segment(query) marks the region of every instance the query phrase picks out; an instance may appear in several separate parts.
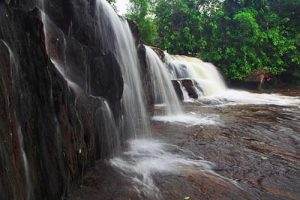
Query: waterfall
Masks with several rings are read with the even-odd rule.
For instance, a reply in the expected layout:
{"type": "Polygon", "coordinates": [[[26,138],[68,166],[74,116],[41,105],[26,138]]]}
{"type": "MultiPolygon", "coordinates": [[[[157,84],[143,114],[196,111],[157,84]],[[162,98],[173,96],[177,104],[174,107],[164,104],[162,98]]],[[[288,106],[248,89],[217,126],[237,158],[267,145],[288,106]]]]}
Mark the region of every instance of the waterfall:
{"type": "Polygon", "coordinates": [[[263,104],[286,105],[293,105],[299,103],[299,100],[295,100],[294,98],[281,96],[276,94],[258,94],[252,93],[245,91],[241,91],[227,88],[222,76],[217,69],[213,64],[204,62],[200,59],[184,56],[173,56],[165,53],[165,59],[168,65],[170,74],[172,79],[177,80],[180,86],[181,90],[183,94],[184,101],[191,101],[187,90],[192,88],[198,97],[198,101],[200,101],[203,103],[208,103],[213,105],[246,104],[263,104]],[[183,84],[189,82],[188,87],[183,84]]]}
{"type": "MultiPolygon", "coordinates": [[[[95,119],[97,134],[97,147],[101,155],[116,154],[120,149],[120,140],[125,141],[126,139],[135,137],[141,133],[149,134],[149,118],[146,111],[145,98],[143,92],[143,85],[140,70],[140,66],[136,44],[127,20],[122,18],[117,15],[109,3],[104,0],[96,0],[94,20],[93,35],[95,47],[97,53],[92,55],[92,59],[98,59],[107,54],[113,55],[120,67],[124,84],[124,89],[121,101],[122,107],[120,112],[125,114],[120,118],[122,122],[116,125],[116,121],[107,101],[100,107],[95,110],[95,119]]],[[[72,62],[74,51],[81,48],[72,48],[77,45],[72,37],[73,32],[69,32],[70,35],[65,34],[46,13],[49,5],[45,5],[44,1],[40,0],[39,4],[42,11],[42,19],[44,26],[45,43],[47,52],[53,64],[72,90],[79,96],[88,96],[88,98],[96,98],[97,101],[103,102],[102,95],[94,95],[91,91],[91,79],[98,76],[91,76],[91,67],[102,67],[97,65],[93,66],[90,63],[80,62],[78,66],[72,62]]],[[[76,52],[75,55],[80,55],[83,59],[87,59],[87,53],[83,52],[76,52]]],[[[106,66],[109,72],[110,66],[106,66]]],[[[79,60],[77,57],[75,62],[79,60]]]]}
{"type": "Polygon", "coordinates": [[[219,93],[223,92],[228,89],[221,75],[213,64],[204,62],[202,60],[195,58],[184,56],[172,56],[168,55],[166,58],[169,65],[169,70],[172,75],[172,78],[177,80],[186,79],[190,79],[195,82],[196,80],[195,89],[198,94],[204,93],[204,96],[208,96],[219,93]]]}
{"type": "MultiPolygon", "coordinates": [[[[26,200],[30,200],[33,196],[32,189],[32,184],[30,172],[28,162],[27,156],[25,151],[24,146],[23,136],[20,123],[16,112],[14,113],[14,117],[16,121],[17,134],[19,146],[21,154],[23,165],[24,172],[26,185],[26,200]]],[[[18,61],[14,54],[12,50],[9,46],[5,41],[1,40],[7,48],[9,52],[10,62],[11,68],[12,84],[13,90],[16,95],[19,91],[20,92],[18,88],[18,84],[20,84],[18,79],[19,70],[19,66],[18,61]]]]}
{"type": "Polygon", "coordinates": [[[148,65],[150,68],[150,72],[153,89],[153,91],[155,99],[155,103],[160,103],[160,100],[161,101],[165,104],[168,116],[169,115],[179,114],[183,112],[182,111],[181,106],[171,81],[170,82],[170,77],[167,70],[167,66],[163,63],[156,53],[149,47],[146,46],[146,57],[148,65]]]}
{"type": "Polygon", "coordinates": [[[53,64],[59,73],[61,74],[68,84],[69,87],[72,88],[73,91],[78,94],[82,92],[82,89],[74,82],[69,79],[66,74],[64,70],[64,67],[61,66],[57,60],[51,59],[52,64],[53,64]]]}
{"type": "Polygon", "coordinates": [[[186,89],[179,80],[178,82],[180,86],[180,88],[182,92],[183,96],[183,100],[184,102],[189,101],[190,98],[189,97],[188,93],[186,89]]]}
{"type": "Polygon", "coordinates": [[[102,158],[107,156],[109,155],[113,156],[120,152],[121,148],[121,143],[119,135],[119,131],[116,125],[116,123],[109,105],[106,100],[101,100],[102,104],[102,105],[96,112],[96,118],[95,118],[97,121],[96,125],[98,126],[96,130],[97,132],[97,136],[96,140],[98,152],[102,158]]]}
{"type": "Polygon", "coordinates": [[[104,0],[96,0],[96,7],[97,23],[104,48],[109,51],[113,52],[121,66],[122,74],[125,84],[123,97],[122,99],[125,112],[125,123],[127,127],[127,132],[129,132],[129,137],[135,136],[142,131],[148,133],[149,131],[149,127],[148,116],[147,116],[144,97],[138,56],[134,38],[130,29],[128,22],[117,15],[109,3],[104,0]]]}

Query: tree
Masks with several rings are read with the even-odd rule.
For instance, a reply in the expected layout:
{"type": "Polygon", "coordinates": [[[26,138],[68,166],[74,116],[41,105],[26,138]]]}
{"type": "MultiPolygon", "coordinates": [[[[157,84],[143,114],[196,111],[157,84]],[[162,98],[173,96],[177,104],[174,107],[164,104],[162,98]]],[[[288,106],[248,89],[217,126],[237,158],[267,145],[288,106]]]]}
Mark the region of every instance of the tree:
{"type": "Polygon", "coordinates": [[[154,3],[154,2],[146,0],[130,0],[131,5],[129,9],[129,11],[126,16],[136,22],[138,26],[141,33],[142,38],[144,42],[150,45],[154,44],[158,36],[157,33],[157,29],[156,25],[154,21],[154,17],[151,13],[151,5],[149,4],[154,3]]]}
{"type": "Polygon", "coordinates": [[[128,16],[136,21],[142,31],[142,35],[147,42],[158,46],[174,54],[181,54],[197,56],[198,54],[203,59],[217,65],[224,73],[228,79],[236,79],[245,80],[252,72],[259,71],[266,71],[273,75],[279,75],[283,73],[287,73],[296,77],[300,75],[300,0],[187,0],[152,0],[150,3],[146,0],[130,0],[133,4],[131,11],[128,16]],[[154,27],[155,31],[149,29],[150,25],[146,23],[149,18],[154,27]],[[158,40],[151,38],[151,36],[158,37],[158,40]]]}

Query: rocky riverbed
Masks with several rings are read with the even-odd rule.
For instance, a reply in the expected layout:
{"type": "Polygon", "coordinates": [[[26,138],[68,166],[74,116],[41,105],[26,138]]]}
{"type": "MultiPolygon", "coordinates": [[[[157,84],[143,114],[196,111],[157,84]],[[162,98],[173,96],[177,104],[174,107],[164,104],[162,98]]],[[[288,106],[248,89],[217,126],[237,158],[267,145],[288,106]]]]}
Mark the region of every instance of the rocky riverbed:
{"type": "MultiPolygon", "coordinates": [[[[196,120],[190,124],[183,120],[152,121],[153,138],[171,145],[175,145],[194,156],[199,156],[203,162],[209,161],[211,169],[185,166],[180,169],[180,173],[172,173],[161,170],[152,170],[151,177],[155,186],[155,192],[160,194],[154,196],[149,196],[135,183],[134,178],[139,178],[139,176],[130,175],[117,167],[112,167],[106,162],[100,162],[86,174],[80,188],[73,193],[72,199],[80,200],[91,199],[97,200],[110,199],[190,199],[194,200],[211,199],[272,199],[293,200],[300,199],[300,106],[259,105],[227,105],[219,106],[193,102],[184,104],[185,113],[208,120],[198,124],[196,120]]],[[[178,150],[172,149],[173,154],[178,154],[178,150]]],[[[190,157],[186,160],[190,161],[195,158],[190,157]]],[[[150,160],[156,156],[149,156],[150,160]]]]}

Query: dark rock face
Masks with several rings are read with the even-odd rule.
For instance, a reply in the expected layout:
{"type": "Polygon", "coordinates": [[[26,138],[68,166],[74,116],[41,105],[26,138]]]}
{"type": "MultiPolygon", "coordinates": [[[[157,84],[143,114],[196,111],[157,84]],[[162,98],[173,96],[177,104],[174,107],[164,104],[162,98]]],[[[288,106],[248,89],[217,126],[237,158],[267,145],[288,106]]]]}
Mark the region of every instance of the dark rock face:
{"type": "Polygon", "coordinates": [[[195,89],[194,81],[187,79],[185,80],[181,80],[181,82],[183,86],[187,90],[189,97],[196,99],[198,98],[198,95],[195,89]]]}
{"type": "Polygon", "coordinates": [[[123,92],[123,81],[120,66],[115,57],[114,54],[103,47],[99,31],[96,24],[95,7],[95,0],[84,1],[80,0],[70,1],[53,0],[44,2],[44,8],[47,20],[46,31],[47,47],[50,57],[58,61],[63,69],[67,77],[73,82],[83,89],[85,93],[106,98],[113,110],[115,117],[119,118],[120,99],[121,99],[123,92]]]}
{"type": "Polygon", "coordinates": [[[88,153],[86,146],[82,124],[75,105],[76,98],[65,81],[57,71],[50,61],[46,53],[44,45],[43,25],[40,20],[40,13],[36,10],[29,12],[14,9],[2,4],[0,14],[1,27],[0,36],[1,42],[0,71],[0,91],[1,95],[0,102],[1,109],[0,119],[1,123],[0,130],[1,144],[0,157],[1,182],[4,199],[45,199],[58,199],[67,194],[72,180],[77,180],[87,162],[88,153]]]}
{"type": "Polygon", "coordinates": [[[179,81],[175,80],[172,80],[172,83],[176,93],[179,99],[182,101],[184,100],[183,93],[181,89],[179,81]]]}
{"type": "MultiPolygon", "coordinates": [[[[103,106],[107,100],[117,125],[120,123],[122,114],[121,100],[124,86],[120,66],[114,54],[103,47],[95,22],[95,0],[53,0],[49,1],[35,0],[11,0],[9,1],[0,1],[0,141],[0,199],[18,200],[29,199],[47,199],[54,200],[67,198],[70,190],[78,184],[85,169],[97,160],[111,155],[110,149],[103,132],[107,127],[103,106]],[[39,10],[34,7],[38,7],[44,10],[44,18],[39,10]]],[[[143,83],[149,106],[152,101],[150,83],[145,57],[145,50],[140,43],[138,28],[133,22],[129,22],[130,26],[135,37],[139,52],[143,83]]]]}
{"type": "MultiPolygon", "coordinates": [[[[90,165],[96,160],[111,155],[101,134],[105,125],[102,119],[103,115],[102,110],[104,99],[109,103],[117,123],[122,114],[121,101],[124,85],[119,64],[112,52],[102,49],[101,42],[96,36],[93,15],[95,1],[63,1],[59,0],[45,1],[45,9],[49,22],[50,29],[46,30],[47,37],[44,36],[44,25],[41,20],[41,12],[33,7],[38,5],[37,1],[10,0],[12,1],[0,2],[0,140],[0,199],[18,200],[29,199],[51,199],[55,200],[67,198],[70,190],[78,183],[85,168],[90,165]],[[52,64],[50,58],[58,61],[62,68],[64,73],[60,72],[56,66],[52,64]],[[70,82],[78,86],[81,90],[78,95],[72,88],[70,82]]],[[[148,79],[146,74],[144,80],[146,89],[148,79]]],[[[146,66],[142,65],[142,70],[146,70],[146,66]]]]}
{"type": "Polygon", "coordinates": [[[189,97],[194,99],[198,99],[199,98],[199,94],[202,93],[203,95],[203,92],[201,88],[198,83],[194,80],[190,79],[181,79],[179,80],[172,80],[172,83],[174,88],[177,95],[180,100],[184,100],[183,92],[181,86],[182,85],[187,92],[189,97]]]}
{"type": "Polygon", "coordinates": [[[162,61],[166,61],[165,58],[165,53],[162,49],[155,47],[151,47],[156,53],[160,58],[162,61]]]}
{"type": "Polygon", "coordinates": [[[118,115],[120,111],[120,107],[119,103],[122,96],[123,89],[124,85],[121,70],[118,62],[112,53],[108,53],[102,57],[94,58],[94,65],[91,66],[91,78],[90,91],[93,96],[99,96],[104,97],[107,101],[111,103],[114,115],[118,115]]]}
{"type": "Polygon", "coordinates": [[[146,58],[146,50],[144,45],[139,45],[138,50],[138,54],[140,62],[142,78],[142,80],[144,91],[146,102],[147,100],[146,105],[148,105],[148,110],[150,111],[154,110],[152,108],[152,106],[154,103],[154,96],[152,91],[154,90],[151,78],[150,72],[150,68],[147,63],[146,58]]]}

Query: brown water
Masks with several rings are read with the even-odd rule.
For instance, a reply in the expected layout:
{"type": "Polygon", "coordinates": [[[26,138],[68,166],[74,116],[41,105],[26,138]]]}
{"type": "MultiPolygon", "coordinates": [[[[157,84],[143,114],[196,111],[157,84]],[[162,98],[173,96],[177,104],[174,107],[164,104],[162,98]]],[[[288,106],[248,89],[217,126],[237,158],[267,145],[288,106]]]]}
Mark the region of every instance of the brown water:
{"type": "Polygon", "coordinates": [[[190,168],[182,169],[179,174],[167,173],[155,173],[151,175],[155,185],[159,190],[159,197],[151,197],[139,192],[133,179],[116,168],[112,167],[104,162],[100,162],[86,174],[80,188],[73,193],[71,199],[82,200],[98,200],[112,199],[116,200],[143,199],[183,199],[188,196],[191,200],[216,199],[272,199],[293,200],[300,199],[300,108],[296,106],[252,105],[205,106],[197,103],[184,104],[184,108],[187,113],[191,112],[195,115],[199,114],[203,117],[212,117],[217,123],[199,124],[194,126],[178,123],[152,122],[153,137],[169,144],[173,144],[190,151],[208,161],[214,163],[213,170],[215,174],[205,170],[190,168]]]}

